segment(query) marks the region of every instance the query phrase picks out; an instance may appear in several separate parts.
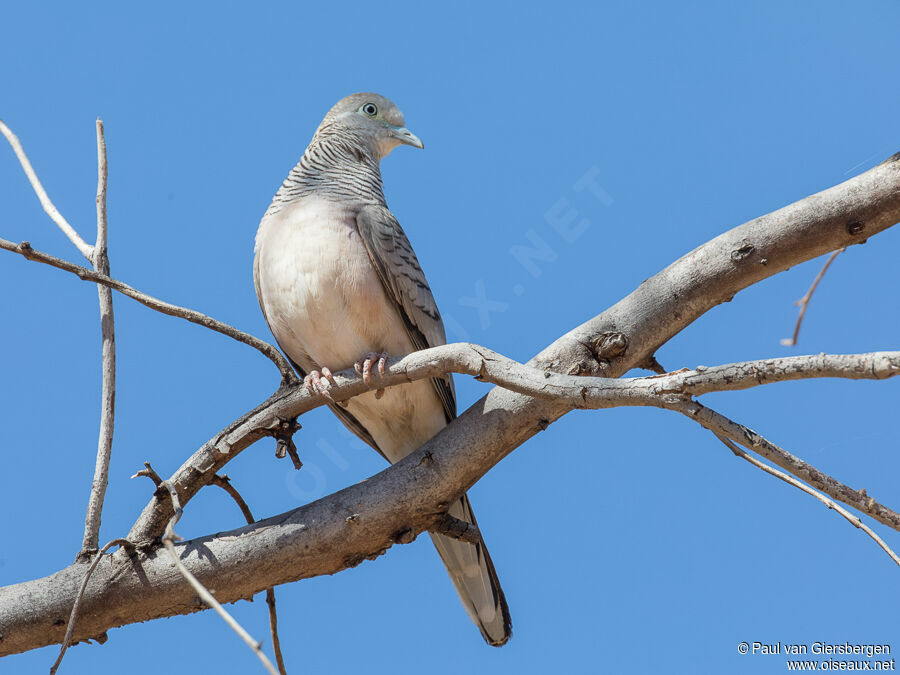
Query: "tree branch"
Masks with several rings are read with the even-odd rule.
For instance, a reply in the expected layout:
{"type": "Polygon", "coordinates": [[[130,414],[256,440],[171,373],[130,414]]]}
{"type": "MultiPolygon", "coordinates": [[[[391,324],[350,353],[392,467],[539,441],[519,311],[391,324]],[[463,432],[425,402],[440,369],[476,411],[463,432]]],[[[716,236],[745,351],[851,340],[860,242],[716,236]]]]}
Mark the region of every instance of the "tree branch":
{"type": "Polygon", "coordinates": [[[802,298],[795,302],[795,305],[800,307],[793,334],[791,338],[781,340],[782,346],[796,346],[801,326],[810,302],[815,291],[832,263],[839,254],[846,249],[841,248],[831,254],[815,278],[811,286],[807,292],[802,298]]]}
{"type": "Polygon", "coordinates": [[[167,315],[181,318],[232,338],[256,349],[274,363],[281,373],[283,383],[297,383],[297,377],[289,363],[275,347],[247,333],[199,312],[159,300],[105,274],[85,268],[32,248],[29,242],[19,244],[0,238],[0,248],[19,254],[29,260],[40,262],[74,274],[83,280],[96,282],[119,292],[154,310],[167,315]]]}
{"type": "Polygon", "coordinates": [[[867,494],[865,489],[855,490],[840,482],[771,442],[756,432],[694,401],[673,401],[665,406],[693,419],[718,436],[725,437],[768,459],[783,469],[832,497],[868,515],[895,530],[900,531],[900,514],[878,502],[867,494]]]}
{"type": "Polygon", "coordinates": [[[273,665],[262,651],[260,642],[256,641],[222,606],[213,595],[188,569],[182,562],[175,550],[174,542],[181,539],[174,531],[174,526],[181,517],[183,510],[180,504],[177,491],[168,483],[164,481],[162,487],[166,487],[173,506],[173,514],[167,525],[165,534],[163,538],[163,544],[168,552],[173,563],[179,572],[206,605],[217,613],[223,620],[248,646],[257,656],[270,675],[279,675],[273,665]]]}
{"type": "Polygon", "coordinates": [[[0,122],[0,131],[9,142],[44,210],[87,260],[93,260],[93,248],[84,241],[77,232],[66,220],[56,208],[45,191],[32,166],[18,138],[1,119],[0,122]]]}
{"type": "MultiPolygon", "coordinates": [[[[115,335],[112,292],[108,287],[97,284],[100,311],[102,340],[101,359],[101,409],[97,456],[88,507],[86,512],[84,538],[78,558],[87,559],[98,547],[103,504],[108,483],[108,474],[112,448],[115,410],[116,368],[115,335]]],[[[98,119],[96,123],[98,163],[98,183],[96,199],[97,219],[97,238],[93,251],[92,262],[96,272],[108,276],[110,272],[107,243],[107,218],[106,203],[108,172],[106,145],[102,120],[98,119]]]]}
{"type": "MultiPolygon", "coordinates": [[[[334,374],[335,384],[330,390],[334,400],[341,401],[371,390],[439,376],[452,372],[471,375],[482,381],[496,384],[508,390],[572,409],[641,406],[665,407],[666,395],[698,395],[716,391],[737,390],[769,383],[817,377],[837,377],[855,379],[882,379],[900,374],[900,352],[880,352],[856,355],[818,355],[778,358],[679,371],[668,375],[623,379],[563,375],[520,364],[489,349],[465,342],[431,348],[389,361],[383,378],[374,378],[369,386],[351,369],[334,374]]],[[[323,398],[298,386],[281,389],[260,406],[238,419],[197,450],[169,479],[177,488],[184,504],[229,461],[246,447],[279,429],[283,419],[293,418],[326,403],[323,398]]],[[[153,498],[127,536],[132,542],[147,544],[159,537],[170,515],[167,499],[153,498]]]]}
{"type": "Polygon", "coordinates": [[[730,438],[717,435],[715,436],[738,457],[743,459],[749,463],[812,496],[820,501],[829,508],[837,512],[855,527],[861,530],[871,538],[892,559],[894,563],[900,566],[900,559],[896,554],[871,528],[864,524],[858,516],[854,516],[841,506],[817,492],[801,481],[762,462],[736,446],[730,438]]]}
{"type": "MultiPolygon", "coordinates": [[[[277,626],[277,614],[274,588],[266,588],[266,599],[270,623],[270,629],[276,661],[280,675],[286,675],[286,669],[283,658],[277,626]]],[[[253,524],[255,520],[249,507],[238,491],[232,484],[227,475],[216,475],[213,483],[227,492],[238,505],[248,524],[253,524]]]]}

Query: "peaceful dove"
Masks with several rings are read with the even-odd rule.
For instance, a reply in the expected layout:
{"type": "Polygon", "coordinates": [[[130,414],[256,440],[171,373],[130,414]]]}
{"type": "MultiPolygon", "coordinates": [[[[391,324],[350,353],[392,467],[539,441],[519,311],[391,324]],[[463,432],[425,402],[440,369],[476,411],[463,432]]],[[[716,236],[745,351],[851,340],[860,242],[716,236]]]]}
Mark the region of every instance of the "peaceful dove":
{"type": "MultiPolygon", "coordinates": [[[[405,127],[403,115],[391,101],[375,93],[357,93],[340,100],[325,116],[304,154],[283,183],[261,221],[256,237],[254,272],[256,292],[264,316],[277,341],[310,389],[330,399],[328,389],[332,371],[355,366],[367,380],[383,368],[387,354],[400,355],[446,343],[445,331],[434,298],[405,233],[385,203],[379,162],[401,143],[422,149],[422,141],[405,127]]],[[[344,425],[393,464],[421,446],[456,417],[455,393],[451,375],[355,396],[343,406],[328,404],[344,425]]],[[[502,646],[511,636],[510,613],[493,564],[484,543],[474,544],[436,534],[430,534],[467,611],[489,645],[502,646]]],[[[448,510],[453,517],[476,523],[468,498],[464,496],[448,510]]]]}

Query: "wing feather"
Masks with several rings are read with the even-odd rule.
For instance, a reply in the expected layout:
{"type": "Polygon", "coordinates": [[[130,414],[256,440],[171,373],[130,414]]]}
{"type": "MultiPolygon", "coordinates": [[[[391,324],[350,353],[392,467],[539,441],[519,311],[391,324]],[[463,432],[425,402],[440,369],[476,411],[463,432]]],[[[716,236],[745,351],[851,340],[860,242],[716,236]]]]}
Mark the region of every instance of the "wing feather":
{"type": "MultiPolygon", "coordinates": [[[[365,205],[359,212],[356,220],[358,230],[385,291],[393,303],[413,344],[418,350],[446,344],[446,335],[441,317],[427,281],[406,234],[395,217],[385,205],[365,205]]],[[[443,377],[431,379],[448,422],[456,417],[455,389],[450,374],[443,377]]]]}

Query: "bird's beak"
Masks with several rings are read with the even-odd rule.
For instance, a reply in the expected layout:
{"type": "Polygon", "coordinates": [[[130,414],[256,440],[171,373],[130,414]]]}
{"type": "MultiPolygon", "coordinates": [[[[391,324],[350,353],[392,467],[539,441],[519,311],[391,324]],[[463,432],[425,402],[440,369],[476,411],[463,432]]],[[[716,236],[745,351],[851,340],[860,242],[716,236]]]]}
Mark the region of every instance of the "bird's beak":
{"type": "Polygon", "coordinates": [[[414,134],[405,127],[391,127],[391,134],[399,141],[404,144],[423,149],[425,144],[414,134]]]}

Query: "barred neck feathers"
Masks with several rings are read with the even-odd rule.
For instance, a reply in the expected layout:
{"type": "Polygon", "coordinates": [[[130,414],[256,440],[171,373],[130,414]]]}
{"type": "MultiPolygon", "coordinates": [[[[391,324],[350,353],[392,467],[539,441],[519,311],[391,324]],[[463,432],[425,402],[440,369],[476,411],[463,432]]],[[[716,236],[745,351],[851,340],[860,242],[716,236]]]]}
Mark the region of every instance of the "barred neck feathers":
{"type": "Polygon", "coordinates": [[[286,204],[312,194],[333,201],[350,201],[385,205],[379,161],[367,138],[340,126],[333,123],[321,125],[303,156],[287,177],[273,199],[267,214],[275,213],[286,204]]]}

